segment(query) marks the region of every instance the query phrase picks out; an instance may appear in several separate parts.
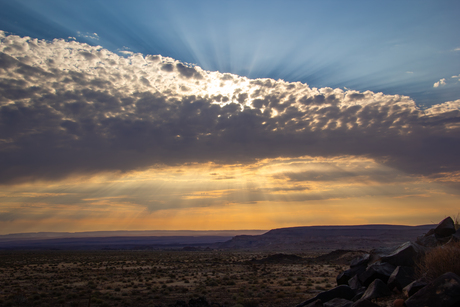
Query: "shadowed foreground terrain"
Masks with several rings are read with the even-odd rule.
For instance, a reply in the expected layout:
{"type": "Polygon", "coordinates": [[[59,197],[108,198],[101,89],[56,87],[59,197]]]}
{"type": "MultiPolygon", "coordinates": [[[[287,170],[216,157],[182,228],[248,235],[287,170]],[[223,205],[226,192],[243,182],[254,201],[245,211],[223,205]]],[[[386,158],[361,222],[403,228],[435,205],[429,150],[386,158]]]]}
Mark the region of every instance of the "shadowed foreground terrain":
{"type": "MultiPolygon", "coordinates": [[[[91,297],[91,306],[167,306],[180,300],[187,301],[194,298],[205,297],[209,303],[214,302],[224,306],[233,306],[239,303],[245,306],[293,306],[318,293],[335,285],[335,276],[347,266],[342,264],[334,265],[321,260],[305,259],[311,255],[299,254],[297,256],[273,255],[258,253],[207,251],[191,252],[183,251],[80,251],[72,252],[64,251],[5,251],[0,253],[0,306],[88,306],[91,297]]],[[[355,256],[353,252],[348,258],[355,256]]]]}
{"type": "MultiPolygon", "coordinates": [[[[215,233],[211,236],[176,236],[136,236],[100,237],[98,232],[82,238],[78,233],[71,238],[61,237],[61,234],[46,234],[49,238],[44,238],[44,234],[5,235],[0,238],[0,282],[0,306],[146,306],[183,307],[236,306],[241,307],[294,306],[336,287],[336,277],[346,270],[351,261],[367,254],[371,249],[380,247],[385,250],[422,235],[422,242],[434,240],[433,225],[416,226],[367,225],[363,226],[332,226],[300,227],[275,229],[262,234],[238,235],[226,241],[224,233],[215,233]]],[[[382,301],[380,306],[387,306],[386,301],[382,301]]]]}

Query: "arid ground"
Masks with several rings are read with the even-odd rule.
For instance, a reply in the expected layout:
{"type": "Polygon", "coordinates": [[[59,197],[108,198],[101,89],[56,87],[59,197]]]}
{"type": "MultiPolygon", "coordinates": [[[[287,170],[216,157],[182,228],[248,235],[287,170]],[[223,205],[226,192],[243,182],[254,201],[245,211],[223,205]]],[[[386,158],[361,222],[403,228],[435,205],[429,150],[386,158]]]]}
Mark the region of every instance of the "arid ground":
{"type": "Polygon", "coordinates": [[[267,258],[270,254],[248,252],[212,251],[17,251],[2,251],[0,255],[0,306],[167,306],[181,300],[188,302],[192,298],[205,297],[208,302],[228,306],[239,304],[246,306],[293,306],[315,295],[319,292],[334,287],[336,275],[347,267],[344,261],[335,264],[324,261],[303,261],[303,258],[311,257],[316,255],[299,254],[300,261],[277,257],[267,258]]]}

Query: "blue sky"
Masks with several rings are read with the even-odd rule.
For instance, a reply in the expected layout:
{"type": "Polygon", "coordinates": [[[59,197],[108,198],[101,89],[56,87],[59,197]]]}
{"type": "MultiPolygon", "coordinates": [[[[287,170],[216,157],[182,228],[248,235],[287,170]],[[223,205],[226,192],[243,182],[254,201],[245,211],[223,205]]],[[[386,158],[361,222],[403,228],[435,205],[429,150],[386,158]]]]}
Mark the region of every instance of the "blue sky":
{"type": "Polygon", "coordinates": [[[196,64],[206,70],[228,72],[252,78],[273,78],[292,82],[299,81],[314,87],[345,87],[361,91],[369,90],[389,94],[409,95],[420,105],[427,106],[460,98],[460,83],[450,77],[460,74],[460,3],[456,1],[418,1],[185,1],[0,1],[0,29],[18,35],[50,40],[57,38],[75,37],[79,41],[101,46],[112,51],[127,50],[144,54],[161,54],[184,62],[196,64]],[[447,84],[434,88],[434,83],[444,78],[447,84]]]}

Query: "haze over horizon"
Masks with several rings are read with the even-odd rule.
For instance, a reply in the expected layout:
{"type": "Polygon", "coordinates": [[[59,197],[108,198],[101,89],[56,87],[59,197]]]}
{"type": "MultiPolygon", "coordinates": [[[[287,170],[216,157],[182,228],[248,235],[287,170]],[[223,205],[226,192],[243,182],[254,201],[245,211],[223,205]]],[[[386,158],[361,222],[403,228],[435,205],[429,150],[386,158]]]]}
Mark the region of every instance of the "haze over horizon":
{"type": "Polygon", "coordinates": [[[446,216],[458,214],[460,187],[460,28],[458,1],[391,1],[379,4],[366,1],[314,1],[282,3],[278,1],[227,2],[147,1],[92,1],[70,2],[44,1],[0,1],[0,234],[47,231],[174,230],[269,229],[295,226],[384,224],[403,225],[434,224],[446,216]]]}

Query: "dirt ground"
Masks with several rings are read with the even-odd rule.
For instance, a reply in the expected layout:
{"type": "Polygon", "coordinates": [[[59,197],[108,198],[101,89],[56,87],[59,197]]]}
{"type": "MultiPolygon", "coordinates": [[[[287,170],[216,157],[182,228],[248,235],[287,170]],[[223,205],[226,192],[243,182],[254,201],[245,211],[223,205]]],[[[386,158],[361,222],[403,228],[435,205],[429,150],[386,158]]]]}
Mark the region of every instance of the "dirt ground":
{"type": "MultiPolygon", "coordinates": [[[[248,261],[252,259],[262,259],[268,255],[263,253],[206,251],[85,251],[73,252],[60,251],[34,252],[17,251],[13,252],[0,252],[0,306],[167,306],[179,300],[188,301],[192,298],[205,297],[209,303],[215,302],[223,306],[234,306],[238,304],[245,306],[293,306],[321,292],[336,286],[335,277],[348,266],[341,264],[318,264],[260,263],[248,261]]],[[[310,255],[297,254],[303,258],[310,255]]]]}

